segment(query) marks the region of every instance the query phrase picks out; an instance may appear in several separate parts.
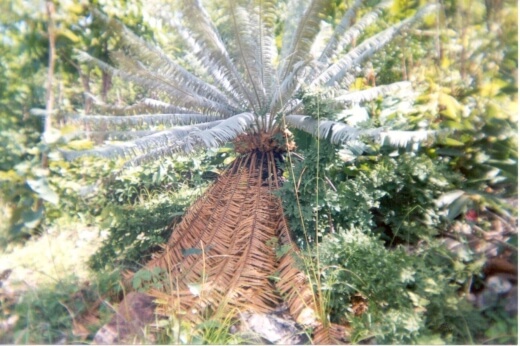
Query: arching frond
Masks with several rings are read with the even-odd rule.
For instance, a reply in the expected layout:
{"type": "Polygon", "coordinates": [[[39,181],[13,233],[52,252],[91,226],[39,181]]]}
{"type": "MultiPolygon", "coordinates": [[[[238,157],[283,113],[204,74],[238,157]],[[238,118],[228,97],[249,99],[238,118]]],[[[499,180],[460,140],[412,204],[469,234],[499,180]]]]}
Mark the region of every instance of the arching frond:
{"type": "Polygon", "coordinates": [[[160,147],[175,146],[192,132],[203,130],[217,126],[222,120],[198,125],[177,127],[173,129],[161,131],[148,136],[137,139],[132,141],[121,143],[106,145],[102,147],[89,150],[73,152],[64,152],[62,153],[67,160],[72,160],[79,157],[88,155],[95,156],[99,156],[108,158],[130,156],[139,156],[144,154],[152,148],[160,147]]]}
{"type": "Polygon", "coordinates": [[[229,21],[232,27],[235,41],[237,46],[238,60],[242,68],[245,79],[252,90],[252,95],[254,98],[259,111],[265,103],[266,95],[263,86],[262,69],[261,60],[257,59],[263,57],[257,55],[257,43],[255,37],[256,33],[251,32],[251,26],[249,23],[249,13],[242,7],[238,6],[237,1],[232,0],[225,3],[225,8],[229,16],[229,21]]]}
{"type": "Polygon", "coordinates": [[[254,120],[254,116],[249,113],[243,113],[219,122],[216,126],[200,131],[192,131],[181,140],[171,145],[158,146],[153,150],[145,154],[139,156],[127,162],[125,166],[135,165],[139,165],[143,163],[151,161],[164,156],[179,152],[188,154],[200,148],[207,148],[218,147],[235,138],[253,124],[254,120]]]}
{"type": "Polygon", "coordinates": [[[101,139],[99,140],[124,141],[144,137],[145,137],[159,132],[163,130],[139,130],[131,131],[128,130],[124,131],[79,131],[69,134],[65,137],[68,139],[89,137],[90,138],[101,139]]]}
{"type": "Polygon", "coordinates": [[[185,87],[178,81],[169,77],[158,71],[148,69],[145,65],[128,57],[124,54],[119,52],[114,52],[111,55],[120,66],[120,70],[125,71],[123,78],[140,84],[150,90],[154,90],[164,92],[170,100],[181,106],[189,109],[210,112],[218,112],[224,116],[236,113],[237,109],[228,105],[227,103],[223,103],[209,99],[203,94],[198,94],[185,87]]]}
{"type": "Polygon", "coordinates": [[[331,57],[335,56],[353,42],[353,40],[360,36],[368,26],[375,22],[385,8],[389,7],[393,1],[384,1],[380,4],[372,11],[363,16],[362,18],[353,25],[349,25],[355,12],[361,4],[361,1],[356,1],[344,15],[340,23],[336,28],[334,33],[319,59],[320,62],[327,63],[331,57]]]}
{"type": "Polygon", "coordinates": [[[321,120],[319,121],[314,119],[310,116],[302,115],[289,115],[285,117],[287,125],[298,129],[308,133],[321,139],[326,139],[331,141],[332,143],[337,144],[347,141],[358,139],[361,135],[369,135],[374,136],[381,130],[360,130],[339,122],[328,120],[321,120]]]}
{"type": "Polygon", "coordinates": [[[311,0],[288,0],[284,13],[282,14],[283,24],[282,42],[284,43],[281,48],[280,60],[279,65],[279,73],[281,68],[280,62],[282,62],[290,56],[291,52],[291,48],[290,43],[294,41],[294,37],[296,34],[298,25],[300,20],[304,14],[307,7],[311,0]]]}
{"type": "Polygon", "coordinates": [[[193,111],[198,111],[219,114],[225,116],[231,115],[236,111],[228,105],[218,103],[193,93],[188,90],[184,90],[180,85],[176,85],[174,81],[165,79],[165,78],[140,66],[139,63],[125,57],[124,55],[115,53],[113,54],[116,58],[123,68],[116,68],[84,52],[78,52],[77,56],[78,60],[92,63],[99,67],[106,72],[142,86],[148,89],[165,93],[169,99],[177,105],[193,111]]]}
{"type": "Polygon", "coordinates": [[[107,157],[105,158],[132,156],[138,159],[151,153],[168,152],[181,152],[189,153],[199,148],[204,147],[210,148],[219,146],[235,138],[251,126],[254,122],[255,118],[251,113],[242,113],[229,118],[225,120],[214,121],[197,125],[185,126],[176,127],[172,129],[161,131],[127,142],[106,145],[95,149],[78,152],[63,152],[64,157],[70,161],[78,157],[88,155],[107,157]]]}
{"type": "MultiPolygon", "coordinates": [[[[277,53],[275,45],[276,4],[276,0],[256,0],[251,2],[251,7],[249,8],[251,33],[256,42],[255,58],[260,66],[261,81],[261,87],[266,98],[271,95],[274,83],[275,75],[274,60],[277,53]]],[[[268,104],[267,98],[263,104],[268,104]]]]}
{"type": "Polygon", "coordinates": [[[434,5],[428,5],[420,10],[412,17],[396,24],[377,34],[369,38],[349,52],[338,61],[330,66],[313,81],[310,85],[314,87],[323,86],[332,86],[338,83],[347,76],[354,67],[359,64],[378,51],[394,38],[398,33],[428,13],[432,12],[438,6],[434,5]]]}
{"type": "Polygon", "coordinates": [[[158,47],[150,44],[135,34],[114,18],[109,18],[95,9],[95,16],[105,22],[110,31],[119,36],[123,44],[123,48],[128,55],[141,62],[146,64],[149,69],[166,76],[170,79],[174,80],[184,88],[200,95],[204,95],[209,99],[223,103],[229,103],[229,99],[217,88],[201,79],[188,71],[172,59],[158,47]]]}
{"type": "Polygon", "coordinates": [[[189,30],[177,23],[172,23],[172,27],[182,40],[186,47],[185,49],[187,53],[184,57],[178,58],[186,64],[194,68],[202,73],[201,76],[204,76],[208,79],[225,94],[232,103],[238,105],[239,108],[247,108],[248,104],[247,100],[242,94],[240,90],[235,88],[226,75],[219,66],[212,62],[210,58],[205,55],[205,48],[194,38],[189,30]]]}
{"type": "Polygon", "coordinates": [[[338,45],[341,40],[345,40],[344,36],[347,29],[351,24],[356,12],[363,2],[362,0],[356,0],[349,8],[346,12],[342,18],[340,22],[336,27],[332,35],[322,53],[318,59],[319,63],[326,63],[333,54],[337,49],[338,45]]]}
{"type": "Polygon", "coordinates": [[[320,15],[327,6],[328,2],[327,0],[312,0],[299,22],[295,32],[290,43],[288,42],[290,48],[289,50],[290,54],[283,58],[280,71],[280,79],[284,84],[287,78],[290,78],[290,74],[303,62],[309,59],[311,48],[314,42],[315,37],[317,36],[320,30],[320,15]]]}
{"type": "Polygon", "coordinates": [[[283,83],[275,87],[274,92],[269,108],[269,114],[275,114],[281,111],[289,105],[288,102],[293,96],[294,91],[299,89],[302,84],[303,84],[306,72],[310,70],[308,66],[307,67],[305,63],[301,63],[295,66],[287,78],[284,79],[283,83]]]}
{"type": "Polygon", "coordinates": [[[407,131],[391,130],[380,132],[380,143],[388,145],[395,147],[407,147],[409,144],[423,142],[432,137],[436,135],[436,131],[427,130],[407,131]]]}
{"type": "Polygon", "coordinates": [[[238,134],[242,133],[251,127],[255,121],[255,116],[251,113],[242,113],[229,118],[221,122],[216,126],[204,131],[196,132],[192,132],[186,140],[188,143],[192,142],[194,147],[199,143],[203,142],[205,146],[209,148],[213,147],[217,147],[236,138],[238,134]]]}
{"type": "Polygon", "coordinates": [[[343,143],[365,137],[371,138],[379,141],[381,145],[385,144],[395,147],[405,147],[411,143],[417,143],[422,142],[435,135],[435,131],[420,130],[414,131],[409,131],[389,130],[384,128],[362,129],[357,129],[346,124],[328,120],[316,120],[309,116],[301,115],[290,115],[285,117],[286,121],[288,125],[308,133],[322,139],[326,139],[335,144],[343,143]]]}
{"type": "Polygon", "coordinates": [[[106,114],[119,115],[133,115],[149,113],[185,113],[189,110],[162,101],[149,98],[145,98],[132,105],[125,106],[106,104],[90,94],[86,93],[86,96],[92,99],[96,108],[106,114]]]}
{"type": "Polygon", "coordinates": [[[242,94],[248,102],[251,109],[257,110],[259,105],[256,103],[250,89],[248,90],[243,78],[239,74],[234,64],[230,58],[225,46],[222,41],[219,34],[206,11],[199,0],[182,0],[182,9],[184,25],[191,32],[192,36],[203,49],[198,54],[202,62],[207,64],[208,68],[219,70],[222,78],[226,78],[235,90],[240,90],[242,94]]]}
{"type": "Polygon", "coordinates": [[[183,125],[201,123],[219,120],[219,117],[202,114],[138,114],[140,115],[124,116],[87,115],[79,115],[71,116],[66,118],[67,122],[80,124],[84,126],[93,126],[100,125],[110,128],[119,128],[126,125],[139,126],[147,125],[152,126],[162,125],[170,127],[178,125],[183,125]]]}

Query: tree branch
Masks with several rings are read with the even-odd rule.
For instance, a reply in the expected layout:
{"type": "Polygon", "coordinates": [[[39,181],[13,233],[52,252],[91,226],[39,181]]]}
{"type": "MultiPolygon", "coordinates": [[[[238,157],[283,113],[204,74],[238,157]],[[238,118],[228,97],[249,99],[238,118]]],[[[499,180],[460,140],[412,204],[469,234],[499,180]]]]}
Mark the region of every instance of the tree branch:
{"type": "MultiPolygon", "coordinates": [[[[52,1],[46,1],[46,7],[48,18],[48,27],[49,49],[49,63],[47,79],[46,104],[46,115],[44,119],[43,140],[46,143],[46,136],[48,135],[52,125],[52,120],[51,116],[54,106],[54,94],[53,85],[56,53],[55,50],[55,31],[54,18],[55,8],[52,1]]],[[[43,153],[42,158],[42,168],[48,168],[48,158],[46,153],[43,153]]]]}

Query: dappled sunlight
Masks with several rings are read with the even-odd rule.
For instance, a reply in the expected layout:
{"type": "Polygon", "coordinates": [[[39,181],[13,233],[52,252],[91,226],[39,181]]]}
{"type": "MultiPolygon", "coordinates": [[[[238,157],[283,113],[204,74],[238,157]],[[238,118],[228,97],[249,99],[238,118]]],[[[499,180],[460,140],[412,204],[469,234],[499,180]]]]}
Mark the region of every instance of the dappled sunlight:
{"type": "Polygon", "coordinates": [[[0,271],[13,270],[9,277],[10,285],[18,290],[36,289],[41,285],[57,282],[72,275],[76,276],[81,280],[85,280],[90,276],[87,262],[90,257],[100,246],[107,234],[94,227],[83,226],[79,224],[63,227],[54,227],[47,230],[39,237],[29,240],[22,245],[11,245],[0,255],[0,271]]]}

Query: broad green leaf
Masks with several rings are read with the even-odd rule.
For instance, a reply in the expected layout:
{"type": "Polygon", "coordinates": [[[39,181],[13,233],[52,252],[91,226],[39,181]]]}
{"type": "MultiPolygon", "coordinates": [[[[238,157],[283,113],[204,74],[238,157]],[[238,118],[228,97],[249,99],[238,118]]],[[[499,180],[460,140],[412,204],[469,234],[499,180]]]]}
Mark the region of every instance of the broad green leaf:
{"type": "Polygon", "coordinates": [[[134,275],[134,279],[138,279],[142,281],[150,281],[152,278],[152,272],[144,269],[139,271],[134,275]]]}
{"type": "Polygon", "coordinates": [[[160,275],[163,270],[162,268],[158,267],[154,267],[151,272],[152,272],[153,275],[156,276],[160,275]]]}
{"type": "Polygon", "coordinates": [[[132,287],[137,290],[138,289],[142,286],[141,285],[142,281],[140,277],[137,277],[135,275],[132,281],[132,287]]]}
{"type": "Polygon", "coordinates": [[[445,107],[445,108],[441,113],[445,116],[451,119],[456,120],[459,118],[462,107],[458,101],[452,96],[444,93],[440,93],[439,98],[439,102],[441,105],[445,107]]]}
{"type": "Polygon", "coordinates": [[[450,145],[448,146],[453,146],[457,147],[464,146],[464,143],[459,141],[452,138],[446,138],[443,140],[443,144],[450,145]]]}
{"type": "Polygon", "coordinates": [[[39,197],[55,205],[59,203],[59,197],[57,193],[52,190],[48,184],[46,179],[42,178],[36,180],[27,180],[27,183],[32,190],[37,193],[39,197]]]}

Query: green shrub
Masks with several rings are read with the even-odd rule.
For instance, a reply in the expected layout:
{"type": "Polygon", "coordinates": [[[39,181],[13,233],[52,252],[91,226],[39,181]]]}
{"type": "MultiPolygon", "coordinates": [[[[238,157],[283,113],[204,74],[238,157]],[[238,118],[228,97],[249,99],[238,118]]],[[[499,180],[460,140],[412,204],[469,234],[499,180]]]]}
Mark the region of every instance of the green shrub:
{"type": "Polygon", "coordinates": [[[375,336],[377,343],[414,343],[428,340],[441,339],[447,342],[463,343],[470,342],[485,327],[485,321],[459,291],[465,287],[475,274],[479,273],[482,262],[462,263],[442,246],[433,242],[429,245],[411,252],[400,246],[390,250],[384,246],[384,242],[377,237],[354,227],[325,237],[319,249],[322,272],[322,290],[330,292],[329,305],[332,321],[340,322],[347,320],[353,327],[352,341],[356,342],[375,336]],[[365,300],[366,312],[354,314],[355,295],[361,296],[365,300]]]}
{"type": "MultiPolygon", "coordinates": [[[[300,243],[304,243],[303,239],[314,239],[317,233],[319,237],[339,227],[348,228],[352,226],[369,229],[383,237],[389,244],[403,242],[412,243],[437,235],[444,222],[435,200],[444,193],[464,183],[459,174],[451,172],[442,159],[433,159],[424,154],[404,153],[396,157],[377,155],[359,156],[355,163],[346,163],[340,159],[325,154],[318,160],[316,150],[309,150],[304,153],[306,160],[295,164],[294,177],[290,174],[280,193],[284,203],[284,209],[290,225],[300,243]],[[297,197],[294,191],[295,180],[298,188],[297,197]],[[321,171],[316,175],[316,164],[321,171]]],[[[339,150],[330,146],[326,152],[330,153],[339,150]]]]}
{"type": "Polygon", "coordinates": [[[101,226],[107,230],[108,235],[99,249],[89,260],[90,267],[95,270],[100,270],[124,267],[134,270],[139,268],[151,256],[152,252],[160,249],[159,245],[166,243],[169,237],[167,226],[175,219],[182,215],[184,210],[196,197],[196,193],[190,190],[183,190],[175,194],[165,193],[156,196],[152,199],[139,204],[122,206],[115,205],[104,210],[101,216],[105,221],[101,226]]]}
{"type": "Polygon", "coordinates": [[[212,156],[202,154],[190,157],[173,157],[141,166],[131,167],[119,172],[118,164],[111,161],[94,158],[86,158],[79,162],[54,162],[51,167],[53,173],[52,182],[62,197],[59,206],[48,208],[47,217],[50,220],[69,218],[74,222],[74,217],[81,219],[83,223],[97,225],[107,236],[99,250],[92,257],[89,264],[93,270],[112,269],[120,266],[136,269],[149,258],[152,252],[158,250],[160,245],[166,242],[169,236],[166,227],[181,216],[184,211],[218,174],[221,170],[233,157],[229,148],[222,148],[215,151],[212,156]]]}

